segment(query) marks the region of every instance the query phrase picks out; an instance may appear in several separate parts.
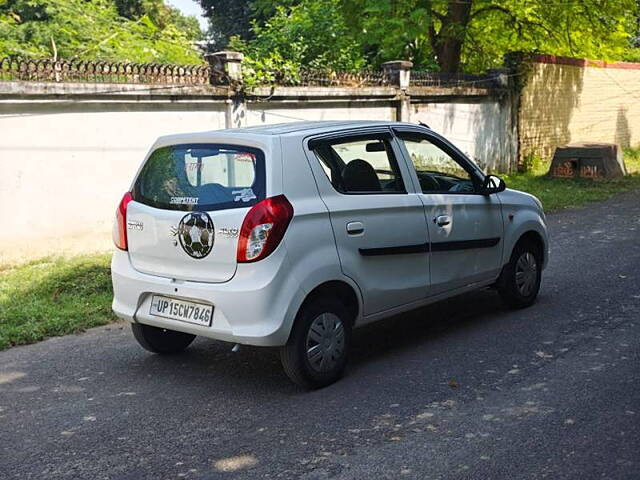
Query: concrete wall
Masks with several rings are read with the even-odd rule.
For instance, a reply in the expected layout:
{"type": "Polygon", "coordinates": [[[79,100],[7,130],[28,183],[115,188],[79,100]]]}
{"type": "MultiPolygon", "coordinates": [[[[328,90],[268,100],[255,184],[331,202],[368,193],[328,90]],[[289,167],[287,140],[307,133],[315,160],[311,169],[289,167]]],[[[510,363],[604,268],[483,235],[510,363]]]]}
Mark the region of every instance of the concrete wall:
{"type": "Polygon", "coordinates": [[[61,101],[49,98],[4,100],[0,102],[0,222],[0,264],[47,255],[106,250],[112,246],[110,233],[115,209],[152,142],[160,135],[225,127],[225,102],[205,102],[191,101],[182,103],[136,99],[61,101]]]}
{"type": "Polygon", "coordinates": [[[520,101],[519,121],[520,160],[524,161],[528,156],[535,155],[550,161],[557,146],[575,142],[596,142],[617,143],[624,147],[640,145],[640,64],[634,63],[594,61],[542,55],[529,57],[524,64],[525,82],[520,101]]]}
{"type": "Polygon", "coordinates": [[[442,134],[485,170],[500,172],[509,172],[515,165],[513,161],[517,156],[517,143],[515,135],[516,131],[512,127],[511,112],[507,103],[496,99],[487,99],[486,101],[471,103],[461,101],[445,103],[419,103],[412,106],[411,116],[412,120],[424,122],[437,132],[442,134]]]}
{"type": "Polygon", "coordinates": [[[277,104],[249,103],[247,110],[247,120],[245,124],[249,126],[308,120],[360,120],[365,119],[370,120],[391,121],[396,120],[396,108],[392,105],[388,104],[348,103],[332,103],[328,108],[326,104],[310,104],[310,101],[293,104],[277,104]]]}
{"type": "MultiPolygon", "coordinates": [[[[166,88],[155,91],[155,87],[118,85],[40,84],[0,81],[0,222],[0,264],[24,260],[41,256],[106,250],[111,248],[111,230],[115,209],[149,147],[157,137],[164,134],[304,120],[347,120],[351,119],[394,120],[399,118],[407,98],[394,87],[348,88],[285,88],[260,92],[246,102],[234,103],[230,90],[210,87],[166,88]]],[[[495,169],[507,170],[515,161],[515,144],[508,131],[509,110],[485,91],[461,92],[446,98],[415,91],[415,106],[409,112],[411,122],[421,120],[448,136],[463,150],[481,163],[495,169]]]]}

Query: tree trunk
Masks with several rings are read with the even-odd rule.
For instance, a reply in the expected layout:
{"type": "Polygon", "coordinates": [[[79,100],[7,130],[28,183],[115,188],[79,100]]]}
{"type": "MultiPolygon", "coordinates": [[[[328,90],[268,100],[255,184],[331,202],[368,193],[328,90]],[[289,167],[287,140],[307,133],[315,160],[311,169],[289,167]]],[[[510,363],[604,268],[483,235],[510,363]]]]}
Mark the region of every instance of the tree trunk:
{"type": "Polygon", "coordinates": [[[469,22],[472,5],[472,0],[466,2],[462,2],[458,0],[450,0],[446,13],[441,20],[441,27],[438,33],[432,37],[433,49],[437,56],[437,61],[443,73],[456,73],[460,70],[461,54],[465,36],[465,32],[469,22]]]}

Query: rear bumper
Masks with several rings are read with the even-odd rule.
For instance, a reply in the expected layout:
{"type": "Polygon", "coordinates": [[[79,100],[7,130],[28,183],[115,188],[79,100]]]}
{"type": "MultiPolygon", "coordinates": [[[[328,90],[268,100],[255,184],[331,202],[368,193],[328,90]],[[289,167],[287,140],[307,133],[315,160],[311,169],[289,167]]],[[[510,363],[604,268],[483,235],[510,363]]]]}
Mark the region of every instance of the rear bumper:
{"type": "Polygon", "coordinates": [[[114,295],[112,307],[116,315],[125,320],[235,343],[262,346],[280,346],[286,344],[298,307],[304,299],[304,292],[294,277],[287,273],[285,249],[279,248],[267,258],[255,264],[239,264],[235,276],[225,283],[208,283],[183,281],[141,273],[133,269],[127,252],[118,250],[114,253],[111,266],[114,295]],[[195,325],[155,316],[149,314],[152,294],[158,294],[214,305],[213,321],[210,327],[195,325]]]}

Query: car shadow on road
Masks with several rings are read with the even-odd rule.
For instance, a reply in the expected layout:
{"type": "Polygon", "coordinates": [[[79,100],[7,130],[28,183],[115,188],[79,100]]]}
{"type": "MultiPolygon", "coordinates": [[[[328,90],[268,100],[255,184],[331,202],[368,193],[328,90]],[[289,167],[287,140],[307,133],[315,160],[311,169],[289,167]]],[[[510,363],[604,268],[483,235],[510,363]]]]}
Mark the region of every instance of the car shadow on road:
{"type": "MultiPolygon", "coordinates": [[[[348,377],[360,370],[363,375],[368,364],[373,361],[384,361],[389,357],[425,348],[432,344],[466,329],[486,328],[488,323],[506,321],[511,314],[501,303],[495,291],[487,289],[469,293],[368,325],[354,331],[352,352],[348,369],[348,377]]],[[[126,367],[130,375],[136,371],[141,376],[148,377],[165,376],[169,382],[178,382],[188,388],[191,381],[200,388],[207,385],[218,390],[230,390],[254,395],[291,394],[301,393],[300,389],[292,385],[285,376],[280,365],[277,349],[243,346],[237,354],[230,351],[233,344],[200,338],[186,351],[178,355],[164,356],[150,355],[141,350],[134,364],[126,367]]]]}
{"type": "Polygon", "coordinates": [[[460,330],[476,327],[486,323],[503,321],[510,311],[504,307],[495,291],[491,289],[483,289],[448,299],[365,326],[355,331],[351,361],[353,367],[361,363],[365,363],[371,358],[380,358],[390,354],[394,354],[417,347],[422,347],[426,343],[435,341],[444,336],[451,335],[460,330]]]}

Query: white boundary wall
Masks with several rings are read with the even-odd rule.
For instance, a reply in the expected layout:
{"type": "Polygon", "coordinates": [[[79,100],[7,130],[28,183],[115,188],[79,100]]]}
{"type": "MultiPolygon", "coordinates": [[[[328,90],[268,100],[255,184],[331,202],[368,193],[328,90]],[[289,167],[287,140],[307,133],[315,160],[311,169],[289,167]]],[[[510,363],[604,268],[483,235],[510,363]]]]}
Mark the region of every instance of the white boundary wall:
{"type": "MultiPolygon", "coordinates": [[[[20,84],[0,85],[0,265],[50,255],[85,253],[110,249],[112,223],[117,204],[153,141],[160,135],[193,131],[212,130],[233,126],[269,124],[301,120],[395,120],[401,111],[396,89],[326,89],[316,98],[308,98],[309,91],[302,88],[275,99],[247,102],[238,106],[218,91],[213,96],[198,92],[149,96],[136,91],[123,96],[107,96],[84,89],[77,95],[78,86],[58,85],[54,96],[43,87],[41,94],[31,84],[26,95],[20,84]]],[[[439,132],[444,134],[472,157],[496,170],[508,170],[517,158],[509,128],[509,107],[486,95],[469,102],[461,101],[428,103],[425,98],[410,108],[411,121],[423,121],[439,132]]]]}
{"type": "Polygon", "coordinates": [[[443,135],[485,170],[500,172],[510,172],[515,166],[512,162],[517,156],[517,141],[515,125],[512,126],[510,110],[504,104],[495,100],[482,102],[468,103],[461,102],[449,103],[424,103],[414,105],[411,112],[411,119],[416,122],[421,121],[428,125],[435,131],[443,135]]]}

